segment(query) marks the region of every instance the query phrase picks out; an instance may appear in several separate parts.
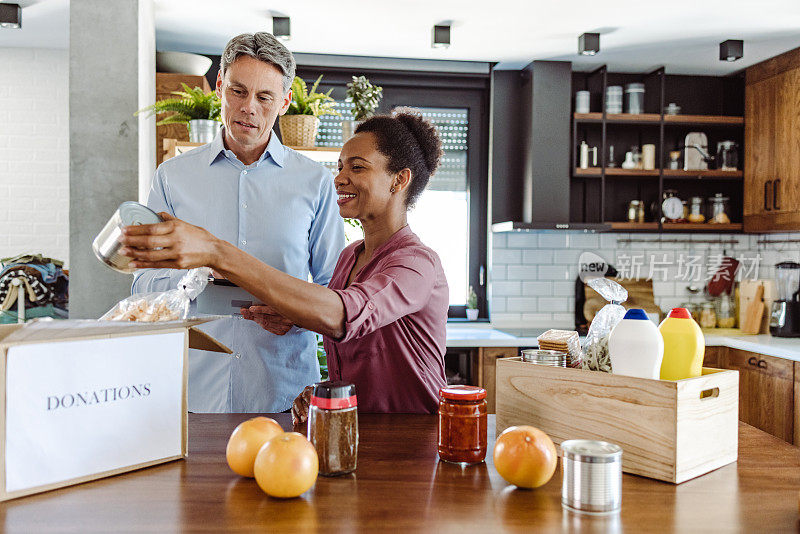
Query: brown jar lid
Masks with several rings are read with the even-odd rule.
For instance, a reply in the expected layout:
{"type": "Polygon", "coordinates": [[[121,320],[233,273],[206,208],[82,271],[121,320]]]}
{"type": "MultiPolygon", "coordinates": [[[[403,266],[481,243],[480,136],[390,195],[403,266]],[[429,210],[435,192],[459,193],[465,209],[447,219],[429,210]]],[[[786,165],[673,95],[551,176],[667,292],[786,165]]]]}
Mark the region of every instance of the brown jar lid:
{"type": "Polygon", "coordinates": [[[475,386],[461,385],[449,385],[442,387],[439,391],[440,398],[451,400],[460,400],[464,401],[473,400],[481,400],[486,398],[486,390],[483,388],[475,386]]]}

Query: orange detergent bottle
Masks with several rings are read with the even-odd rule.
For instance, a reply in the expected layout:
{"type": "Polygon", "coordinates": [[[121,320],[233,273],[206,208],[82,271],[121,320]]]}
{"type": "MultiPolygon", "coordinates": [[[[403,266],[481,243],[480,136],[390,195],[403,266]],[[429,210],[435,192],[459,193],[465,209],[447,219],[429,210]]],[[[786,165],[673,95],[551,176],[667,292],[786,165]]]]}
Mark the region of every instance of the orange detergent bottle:
{"type": "Polygon", "coordinates": [[[660,376],[661,380],[678,380],[700,376],[702,372],[702,366],[705,348],[704,337],[699,325],[693,320],[688,310],[684,308],[674,308],[661,323],[658,328],[662,335],[664,343],[664,354],[661,367],[660,376]]]}

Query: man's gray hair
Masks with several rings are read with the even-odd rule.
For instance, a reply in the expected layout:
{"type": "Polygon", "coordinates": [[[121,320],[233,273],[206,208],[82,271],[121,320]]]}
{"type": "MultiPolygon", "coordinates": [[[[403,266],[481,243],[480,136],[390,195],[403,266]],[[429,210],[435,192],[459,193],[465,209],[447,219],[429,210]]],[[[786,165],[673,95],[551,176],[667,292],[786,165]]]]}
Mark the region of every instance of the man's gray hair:
{"type": "Polygon", "coordinates": [[[222,54],[220,64],[220,73],[223,78],[227,67],[241,56],[246,55],[275,66],[283,73],[283,90],[285,94],[290,88],[295,75],[296,63],[292,54],[281,42],[268,32],[258,32],[253,34],[245,33],[232,38],[227,44],[222,54]]]}

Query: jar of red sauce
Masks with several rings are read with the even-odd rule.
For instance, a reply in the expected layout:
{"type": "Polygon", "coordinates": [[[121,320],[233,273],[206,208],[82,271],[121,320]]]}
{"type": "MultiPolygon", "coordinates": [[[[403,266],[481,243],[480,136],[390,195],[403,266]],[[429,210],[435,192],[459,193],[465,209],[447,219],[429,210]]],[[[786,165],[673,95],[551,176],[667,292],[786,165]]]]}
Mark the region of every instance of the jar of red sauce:
{"type": "Polygon", "coordinates": [[[485,389],[473,386],[457,385],[450,385],[440,388],[438,448],[438,452],[440,459],[450,462],[464,464],[474,464],[484,462],[487,450],[487,406],[485,389]]]}

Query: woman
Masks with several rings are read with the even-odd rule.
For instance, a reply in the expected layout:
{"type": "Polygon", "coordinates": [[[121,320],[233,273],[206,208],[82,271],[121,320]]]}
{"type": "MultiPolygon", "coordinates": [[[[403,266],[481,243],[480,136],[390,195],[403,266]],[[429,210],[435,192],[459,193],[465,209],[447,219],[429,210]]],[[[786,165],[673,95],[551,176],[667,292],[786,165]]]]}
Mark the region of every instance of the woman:
{"type": "MultiPolygon", "coordinates": [[[[352,382],[356,387],[360,411],[372,412],[434,413],[438,406],[438,389],[445,385],[444,362],[446,320],[450,294],[440,260],[408,227],[406,214],[427,185],[441,158],[441,142],[433,125],[413,113],[403,112],[390,116],[376,116],[362,123],[341,151],[335,183],[341,217],[360,219],[364,229],[364,240],[351,244],[341,254],[328,288],[299,280],[267,265],[207,231],[162,213],[165,223],[125,228],[123,255],[131,256],[135,268],[190,268],[207,265],[269,306],[243,310],[243,315],[275,333],[285,333],[293,324],[321,333],[328,358],[330,379],[352,382]]],[[[306,414],[309,388],[294,401],[293,412],[301,421],[306,414]]]]}

